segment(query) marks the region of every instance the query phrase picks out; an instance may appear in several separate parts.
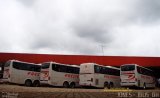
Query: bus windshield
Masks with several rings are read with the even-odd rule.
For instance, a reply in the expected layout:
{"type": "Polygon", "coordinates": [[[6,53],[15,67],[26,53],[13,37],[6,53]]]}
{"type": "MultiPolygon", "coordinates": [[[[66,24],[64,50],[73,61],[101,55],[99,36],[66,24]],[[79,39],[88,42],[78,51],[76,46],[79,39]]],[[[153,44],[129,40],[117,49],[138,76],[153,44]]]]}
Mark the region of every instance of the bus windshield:
{"type": "Polygon", "coordinates": [[[44,69],[50,68],[49,67],[50,63],[43,63],[41,68],[44,69]]]}
{"type": "Polygon", "coordinates": [[[96,73],[100,73],[101,69],[101,66],[95,65],[94,66],[94,72],[96,73]]]}
{"type": "Polygon", "coordinates": [[[121,71],[131,71],[135,70],[135,65],[123,65],[125,66],[121,66],[121,71]]]}

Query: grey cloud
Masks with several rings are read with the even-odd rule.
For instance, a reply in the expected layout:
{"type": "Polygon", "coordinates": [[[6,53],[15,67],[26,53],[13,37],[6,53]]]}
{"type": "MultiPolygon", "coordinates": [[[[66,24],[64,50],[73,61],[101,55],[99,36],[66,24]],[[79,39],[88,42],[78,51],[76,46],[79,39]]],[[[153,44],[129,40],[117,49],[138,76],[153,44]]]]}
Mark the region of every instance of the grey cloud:
{"type": "Polygon", "coordinates": [[[132,18],[135,18],[137,20],[142,20],[144,22],[148,22],[150,23],[159,21],[160,17],[160,11],[159,13],[160,7],[160,1],[158,0],[137,0],[134,4],[133,9],[130,11],[133,11],[132,16],[133,14],[132,18]]]}
{"type": "Polygon", "coordinates": [[[43,48],[55,46],[55,44],[53,43],[54,42],[48,39],[36,38],[35,41],[34,39],[30,45],[30,48],[34,49],[38,49],[43,48]]]}
{"type": "Polygon", "coordinates": [[[123,2],[118,0],[95,0],[89,1],[83,0],[79,1],[71,0],[61,0],[63,1],[55,0],[46,0],[48,1],[40,0],[15,0],[10,2],[3,1],[0,5],[0,22],[0,30],[1,34],[0,41],[0,45],[3,45],[3,48],[0,48],[0,51],[15,52],[26,52],[47,53],[82,54],[86,54],[99,55],[102,51],[100,45],[101,44],[105,45],[104,49],[105,55],[146,55],[151,51],[149,55],[160,55],[160,51],[158,50],[160,47],[158,43],[159,41],[158,34],[160,24],[158,21],[156,25],[151,23],[159,20],[160,15],[158,10],[160,9],[160,5],[158,0],[137,0],[133,1],[123,0],[123,2]],[[145,26],[146,22],[152,26],[145,26]],[[151,41],[152,39],[156,39],[157,42],[151,41]],[[141,24],[136,23],[140,19],[141,24]],[[8,40],[15,40],[13,42],[8,40]],[[9,2],[10,6],[7,6],[9,2]],[[9,50],[11,46],[12,50],[9,50]],[[10,36],[8,39],[8,34],[10,36]],[[156,45],[151,45],[154,43],[156,45]],[[8,50],[5,49],[8,48],[8,50]]]}
{"type": "Polygon", "coordinates": [[[67,38],[63,36],[60,37],[61,33],[62,34],[61,32],[59,36],[59,34],[53,34],[49,36],[43,37],[38,37],[35,39],[33,39],[29,45],[29,48],[33,50],[36,50],[47,49],[47,48],[53,51],[57,51],[61,53],[63,53],[63,51],[68,52],[66,51],[70,51],[70,53],[76,54],[74,53],[83,54],[97,54],[97,51],[98,47],[95,48],[95,47],[92,42],[93,41],[88,41],[87,39],[83,40],[76,37],[78,36],[73,36],[72,34],[72,36],[67,38]],[[56,38],[57,37],[52,37],[54,36],[53,35],[58,37],[56,38]],[[49,38],[46,38],[47,37],[49,38]],[[89,43],[91,44],[88,44],[89,43]]]}
{"type": "Polygon", "coordinates": [[[83,39],[89,39],[93,41],[93,42],[104,43],[110,43],[112,40],[112,35],[110,31],[112,28],[112,23],[109,19],[108,21],[108,17],[104,18],[105,15],[106,17],[106,13],[98,12],[96,15],[96,12],[90,12],[86,15],[82,15],[84,14],[83,12],[80,14],[76,14],[76,17],[73,21],[72,19],[71,27],[76,35],[83,39]]]}
{"type": "Polygon", "coordinates": [[[28,7],[30,7],[37,1],[35,0],[18,0],[19,2],[28,7]]]}
{"type": "MultiPolygon", "coordinates": [[[[82,38],[88,38],[96,42],[103,43],[107,42],[111,40],[110,36],[111,38],[111,36],[108,35],[109,31],[107,31],[107,30],[102,27],[104,26],[100,27],[102,26],[99,26],[99,24],[96,24],[92,22],[90,23],[85,23],[85,22],[84,20],[84,24],[78,24],[76,21],[76,25],[73,26],[74,30],[77,35],[78,36],[82,38]]],[[[107,29],[107,26],[106,27],[107,29]]]]}

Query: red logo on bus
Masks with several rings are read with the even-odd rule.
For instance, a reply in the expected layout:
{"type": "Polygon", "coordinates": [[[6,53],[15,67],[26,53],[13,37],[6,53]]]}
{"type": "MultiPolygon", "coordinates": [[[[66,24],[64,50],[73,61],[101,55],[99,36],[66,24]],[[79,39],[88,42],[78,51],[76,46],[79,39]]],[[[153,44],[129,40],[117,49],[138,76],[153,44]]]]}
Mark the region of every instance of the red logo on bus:
{"type": "Polygon", "coordinates": [[[27,75],[34,76],[39,76],[39,73],[35,72],[28,72],[27,75]]]}
{"type": "Polygon", "coordinates": [[[43,71],[45,72],[42,72],[44,76],[43,78],[48,78],[49,76],[49,72],[47,71],[43,71]]]}
{"type": "Polygon", "coordinates": [[[65,77],[70,78],[79,78],[79,75],[66,74],[65,73],[65,77]]]}
{"type": "Polygon", "coordinates": [[[134,80],[135,78],[135,74],[130,73],[128,74],[123,74],[128,77],[127,78],[126,80],[134,80]]]}

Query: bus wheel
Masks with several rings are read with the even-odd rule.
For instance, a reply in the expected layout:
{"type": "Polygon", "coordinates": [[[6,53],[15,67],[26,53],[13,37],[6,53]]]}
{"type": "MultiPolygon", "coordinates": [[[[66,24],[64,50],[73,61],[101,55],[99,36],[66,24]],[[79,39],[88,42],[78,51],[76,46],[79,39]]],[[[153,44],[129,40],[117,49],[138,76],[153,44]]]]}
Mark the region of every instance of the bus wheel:
{"type": "Polygon", "coordinates": [[[75,83],[73,81],[70,85],[70,88],[75,88],[75,83]]]}
{"type": "Polygon", "coordinates": [[[114,86],[113,82],[110,83],[110,88],[113,88],[114,86]]]}
{"type": "Polygon", "coordinates": [[[25,86],[29,87],[32,86],[32,81],[30,80],[26,80],[25,82],[25,86]]]}
{"type": "Polygon", "coordinates": [[[64,89],[65,88],[68,88],[69,86],[69,84],[66,80],[63,84],[64,89]]]}
{"type": "Polygon", "coordinates": [[[107,89],[109,88],[108,82],[105,82],[104,84],[104,88],[107,89]]]}
{"type": "Polygon", "coordinates": [[[35,82],[34,80],[33,86],[35,87],[39,87],[40,85],[40,83],[37,79],[35,82]]]}
{"type": "Polygon", "coordinates": [[[146,89],[146,84],[144,82],[143,89],[146,89]]]}

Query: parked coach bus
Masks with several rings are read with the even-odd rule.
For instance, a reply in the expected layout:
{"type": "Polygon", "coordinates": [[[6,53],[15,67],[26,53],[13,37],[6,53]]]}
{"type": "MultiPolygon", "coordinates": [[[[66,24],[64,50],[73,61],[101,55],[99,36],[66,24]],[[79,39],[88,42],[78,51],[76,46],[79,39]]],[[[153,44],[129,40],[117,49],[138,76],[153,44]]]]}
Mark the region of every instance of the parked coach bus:
{"type": "Polygon", "coordinates": [[[121,80],[121,86],[127,87],[131,87],[133,86],[137,87],[144,88],[144,89],[148,87],[154,88],[155,86],[155,78],[153,74],[153,71],[144,67],[140,66],[136,64],[124,64],[126,65],[122,65],[121,68],[121,72],[120,76],[121,80]]]}
{"type": "Polygon", "coordinates": [[[109,88],[109,89],[113,87],[120,87],[120,69],[115,67],[108,66],[104,66],[93,63],[84,63],[80,65],[80,85],[85,87],[90,86],[100,88],[109,88]]]}
{"type": "Polygon", "coordinates": [[[40,85],[40,80],[39,82],[40,77],[40,75],[39,77],[41,67],[40,65],[26,62],[24,62],[16,60],[11,60],[7,61],[4,67],[4,69],[3,80],[7,82],[19,84],[25,84],[27,86],[35,86],[35,87],[40,85]]]}
{"type": "Polygon", "coordinates": [[[66,88],[70,87],[71,88],[75,88],[73,87],[79,86],[79,66],[75,65],[71,65],[63,64],[52,62],[45,62],[47,63],[42,63],[42,65],[40,77],[40,83],[43,84],[48,84],[54,86],[62,86],[66,88]]]}

